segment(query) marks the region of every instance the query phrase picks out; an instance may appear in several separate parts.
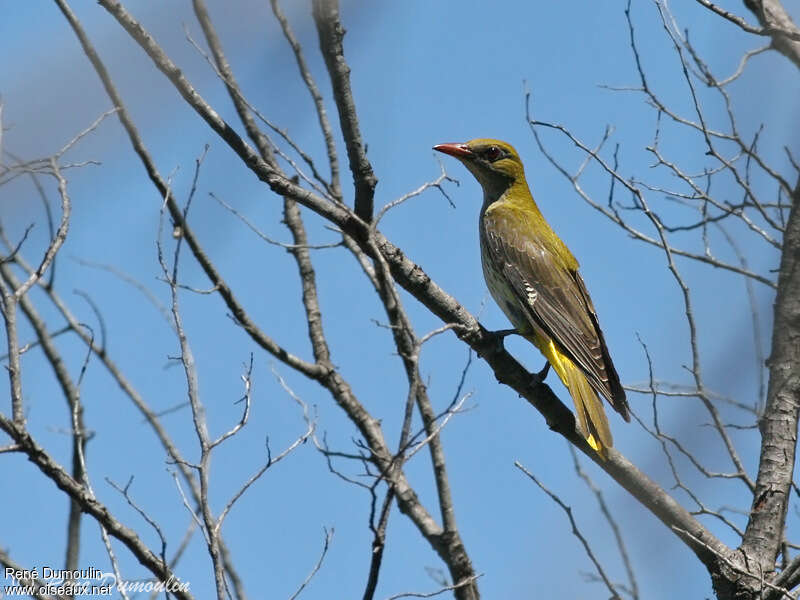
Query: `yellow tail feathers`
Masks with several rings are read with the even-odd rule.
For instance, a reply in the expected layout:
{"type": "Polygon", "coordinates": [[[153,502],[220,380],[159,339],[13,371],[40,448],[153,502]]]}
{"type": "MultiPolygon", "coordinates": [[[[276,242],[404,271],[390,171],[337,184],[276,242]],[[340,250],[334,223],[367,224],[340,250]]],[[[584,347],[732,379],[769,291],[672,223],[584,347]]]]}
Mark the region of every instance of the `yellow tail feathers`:
{"type": "Polygon", "coordinates": [[[566,379],[565,383],[574,401],[579,428],[591,446],[602,455],[606,456],[606,449],[613,445],[612,434],[600,399],[592,388],[583,374],[572,362],[567,360],[562,362],[566,364],[566,379]]]}
{"type": "Polygon", "coordinates": [[[613,447],[613,439],[601,400],[591,387],[585,376],[573,362],[556,348],[552,340],[548,340],[546,344],[540,344],[538,340],[532,340],[545,356],[563,383],[568,389],[575,405],[578,427],[590,446],[598,452],[601,456],[605,457],[607,448],[613,447]]]}

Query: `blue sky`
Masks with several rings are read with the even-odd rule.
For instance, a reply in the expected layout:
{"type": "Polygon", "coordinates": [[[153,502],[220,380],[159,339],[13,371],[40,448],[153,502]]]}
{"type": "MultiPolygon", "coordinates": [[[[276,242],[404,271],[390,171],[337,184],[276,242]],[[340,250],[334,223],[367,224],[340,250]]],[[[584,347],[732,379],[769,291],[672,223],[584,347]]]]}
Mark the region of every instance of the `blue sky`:
{"type": "MultiPolygon", "coordinates": [[[[434,155],[432,144],[492,136],[513,142],[525,162],[529,182],[542,211],[578,258],[624,384],[646,382],[647,366],[637,335],[649,346],[658,379],[688,384],[689,344],[679,289],[667,271],[663,253],[633,241],[583,202],[539,152],[524,118],[524,85],[531,91],[535,117],[563,124],[590,145],[599,142],[606,124],[614,125],[622,173],[669,184],[669,176],[650,168],[655,116],[639,95],[600,88],[638,84],[621,2],[502,3],[409,0],[402,3],[344,3],[345,45],[362,130],[379,183],[375,203],[382,205],[438,175],[440,159],[460,184],[446,186],[455,208],[434,190],[388,213],[382,231],[492,330],[508,326],[483,284],[477,248],[478,185],[456,161],[434,155]]],[[[477,360],[467,375],[470,410],[450,421],[443,434],[459,526],[486,598],[607,597],[606,590],[581,575],[592,570],[560,509],[512,465],[518,459],[574,508],[576,520],[616,582],[625,578],[612,537],[590,492],[576,476],[565,444],[514,392],[497,384],[489,368],[477,360]]],[[[257,323],[292,351],[310,359],[296,270],[287,252],[264,244],[208,196],[211,191],[243,212],[269,235],[287,241],[278,199],[209,131],[110,16],[92,2],[74,6],[118,85],[163,175],[170,174],[179,198],[190,190],[194,160],[209,145],[190,219],[200,239],[257,323]]],[[[160,202],[115,118],[110,118],[68,155],[71,161],[97,159],[103,163],[68,173],[74,210],[69,238],[57,263],[56,285],[81,319],[98,328],[90,309],[72,290],[88,290],[104,315],[110,352],[152,407],[163,411],[186,398],[181,369],[167,366],[178,344],[156,309],[131,287],[104,272],[79,265],[77,258],[110,264],[132,275],[166,303],[169,291],[158,278],[155,242],[160,202]]],[[[323,457],[308,443],[273,468],[243,497],[223,530],[252,598],[288,598],[318,559],[324,527],[336,529],[327,559],[302,598],[360,598],[367,572],[370,546],[368,494],[329,473],[323,457]]],[[[318,414],[318,430],[336,450],[351,450],[355,430],[326,393],[268,357],[231,323],[218,297],[181,295],[187,331],[198,362],[201,390],[213,432],[223,432],[239,419],[242,364],[255,352],[254,403],[250,425],[214,456],[213,503],[217,511],[264,459],[264,436],[277,451],[303,432],[302,416],[270,371],[275,368],[318,414]]],[[[111,105],[55,4],[17,2],[0,23],[0,52],[7,57],[2,82],[4,149],[27,158],[50,155],[111,105]]],[[[174,549],[190,522],[160,448],[141,418],[94,358],[82,386],[87,422],[95,432],[87,456],[96,494],[152,545],[156,538],[103,478],[123,483],[134,475],[133,495],[163,525],[174,549]]],[[[314,252],[323,314],[335,362],[395,445],[407,386],[387,331],[374,324],[386,317],[353,260],[339,248],[314,252]]],[[[324,148],[308,96],[266,2],[208,3],[233,68],[247,97],[322,162],[324,148]]],[[[749,305],[741,278],[681,260],[678,264],[694,291],[705,377],[711,389],[751,405],[757,400],[758,378],[749,305]]],[[[706,597],[712,594],[707,573],[677,538],[597,469],[585,464],[621,524],[644,598],[706,597]]],[[[59,566],[63,558],[67,502],[25,459],[4,453],[0,459],[9,485],[1,506],[18,517],[4,526],[0,543],[21,564],[59,566]]],[[[796,144],[798,82],[795,69],[779,56],[758,55],[730,89],[744,138],[765,124],[760,146],[777,167],[786,169],[783,144],[796,144]]],[[[188,5],[143,1],[129,6],[217,111],[238,128],[232,106],[212,70],[184,38],[183,23],[198,42],[203,38],[188,5]]],[[[443,567],[406,518],[395,511],[390,521],[387,550],[377,598],[438,588],[426,569],[443,567]]],[[[677,59],[651,2],[633,5],[635,30],[650,83],[671,106],[691,116],[689,96],[677,59]]],[[[23,360],[30,429],[54,456],[68,463],[67,411],[40,353],[31,350],[23,360]]],[[[693,5],[675,3],[676,18],[720,78],[734,72],[742,53],[763,43],[693,5]]],[[[661,401],[661,424],[703,455],[712,470],[730,469],[696,399],[661,401]]],[[[449,333],[432,340],[423,350],[422,365],[436,409],[443,410],[451,399],[468,353],[449,333]]],[[[24,249],[31,260],[45,243],[46,227],[32,187],[22,179],[0,189],[3,224],[14,239],[33,221],[37,224],[24,249]]],[[[609,416],[619,449],[666,487],[674,484],[658,445],[637,426],[609,416]]],[[[307,4],[296,0],[285,7],[326,98],[331,93],[307,4]]],[[[703,480],[681,462],[682,475],[711,506],[749,507],[742,484],[703,480]]],[[[212,597],[211,565],[197,534],[177,570],[199,598],[212,597]]],[[[708,165],[700,139],[665,127],[661,148],[695,171],[708,165]]],[[[766,273],[777,266],[777,252],[742,229],[732,229],[754,270],[766,273]]],[[[163,419],[187,457],[198,455],[188,408],[163,419]]],[[[426,505],[436,505],[426,453],[420,452],[406,469],[426,505]]],[[[85,518],[81,566],[107,566],[95,523],[85,518]]],[[[772,292],[757,282],[754,287],[764,350],[768,349],[772,292]]],[[[574,170],[584,158],[557,133],[542,132],[549,149],[574,170]]],[[[406,294],[403,298],[420,335],[441,324],[406,294]]],[[[734,433],[747,467],[754,473],[758,443],[752,432],[734,433]]],[[[608,177],[589,167],[583,186],[602,203],[608,194],[608,177]]],[[[57,340],[74,375],[84,359],[83,347],[71,338],[57,340]]],[[[186,284],[205,289],[209,284],[185,252],[181,269],[186,284]]],[[[513,339],[507,345],[533,371],[543,359],[522,341],[513,339]]],[[[307,226],[315,243],[334,240],[319,219],[307,213],[307,226]]],[[[687,218],[674,205],[652,194],[653,205],[670,218],[687,218]]],[[[724,124],[724,106],[711,98],[706,105],[711,123],[724,124]]],[[[124,573],[133,579],[144,572],[118,547],[124,573]]],[[[633,410],[648,418],[650,399],[630,393],[633,410]]],[[[705,524],[730,545],[736,540],[723,525],[708,519],[705,524]]],[[[38,292],[32,296],[57,328],[57,316],[38,292]]],[[[674,243],[698,250],[697,238],[677,235],[674,243]]],[[[732,187],[719,194],[736,202],[741,193],[732,187]]],[[[714,239],[719,255],[731,259],[720,238],[714,239]]],[[[742,423],[747,415],[724,411],[727,418],[742,423]]],[[[551,377],[555,392],[566,398],[563,388],[551,377]]]]}

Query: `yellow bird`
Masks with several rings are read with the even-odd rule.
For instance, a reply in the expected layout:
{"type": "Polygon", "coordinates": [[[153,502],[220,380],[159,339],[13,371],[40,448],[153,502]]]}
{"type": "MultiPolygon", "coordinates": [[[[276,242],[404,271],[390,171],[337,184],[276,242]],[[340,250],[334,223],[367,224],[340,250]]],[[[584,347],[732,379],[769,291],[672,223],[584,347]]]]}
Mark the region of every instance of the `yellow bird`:
{"type": "Polygon", "coordinates": [[[509,143],[491,139],[476,139],[465,143],[451,143],[434,146],[434,150],[453,156],[465,165],[483,187],[484,197],[480,214],[479,233],[483,273],[492,296],[520,334],[536,346],[549,362],[540,374],[543,378],[551,365],[574,400],[579,430],[593,448],[603,456],[614,443],[599,395],[603,396],[626,421],[630,421],[628,404],[605,342],[594,307],[578,270],[580,264],[544,219],[530,192],[520,157],[509,143]]]}

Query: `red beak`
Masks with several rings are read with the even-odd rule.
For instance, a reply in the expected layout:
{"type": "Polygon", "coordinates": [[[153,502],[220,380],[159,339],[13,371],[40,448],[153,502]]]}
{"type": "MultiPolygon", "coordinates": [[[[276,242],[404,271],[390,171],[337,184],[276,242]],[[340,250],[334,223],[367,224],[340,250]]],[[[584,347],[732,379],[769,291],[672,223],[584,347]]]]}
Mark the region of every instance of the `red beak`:
{"type": "Polygon", "coordinates": [[[469,159],[474,157],[474,153],[464,144],[460,143],[447,143],[435,145],[432,149],[455,157],[461,159],[469,159]]]}

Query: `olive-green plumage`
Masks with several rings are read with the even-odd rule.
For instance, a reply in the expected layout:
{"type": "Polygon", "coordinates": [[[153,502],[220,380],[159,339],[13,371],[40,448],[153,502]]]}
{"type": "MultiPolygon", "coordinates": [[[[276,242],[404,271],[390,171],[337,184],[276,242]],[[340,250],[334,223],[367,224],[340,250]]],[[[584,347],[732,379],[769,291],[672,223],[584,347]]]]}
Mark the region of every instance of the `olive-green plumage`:
{"type": "Polygon", "coordinates": [[[482,186],[484,194],[479,223],[481,255],[485,280],[493,297],[517,330],[541,351],[569,391],[575,403],[578,427],[591,446],[603,455],[614,443],[599,395],[603,396],[626,421],[630,420],[626,398],[604,340],[591,299],[579,274],[577,260],[544,219],[530,192],[519,155],[510,144],[494,139],[476,139],[462,144],[441,144],[433,148],[456,157],[468,168],[482,186]]]}

